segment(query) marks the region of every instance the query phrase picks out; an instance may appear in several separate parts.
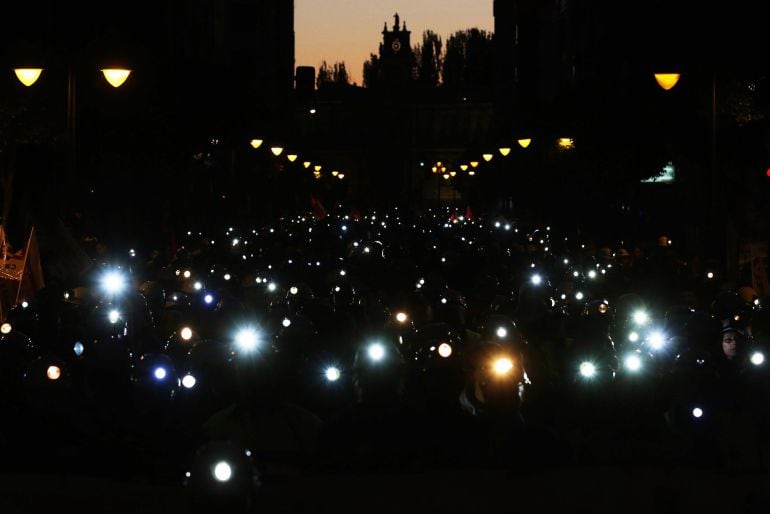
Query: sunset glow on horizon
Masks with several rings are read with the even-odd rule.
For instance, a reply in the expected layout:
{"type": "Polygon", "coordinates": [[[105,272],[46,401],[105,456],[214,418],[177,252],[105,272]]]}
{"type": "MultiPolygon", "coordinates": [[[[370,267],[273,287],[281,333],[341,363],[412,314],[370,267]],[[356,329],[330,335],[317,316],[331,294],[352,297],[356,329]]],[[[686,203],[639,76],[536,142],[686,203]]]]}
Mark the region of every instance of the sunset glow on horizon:
{"type": "Polygon", "coordinates": [[[412,48],[422,41],[422,33],[427,29],[437,33],[445,44],[450,35],[457,31],[475,27],[492,33],[494,25],[492,0],[414,0],[410,2],[402,0],[387,3],[371,0],[295,0],[295,43],[296,47],[295,66],[313,66],[317,70],[324,59],[330,67],[335,62],[344,61],[351,81],[361,85],[363,65],[372,53],[377,54],[382,35],[383,25],[387,22],[388,30],[392,29],[395,13],[399,14],[401,21],[411,33],[412,48]]]}

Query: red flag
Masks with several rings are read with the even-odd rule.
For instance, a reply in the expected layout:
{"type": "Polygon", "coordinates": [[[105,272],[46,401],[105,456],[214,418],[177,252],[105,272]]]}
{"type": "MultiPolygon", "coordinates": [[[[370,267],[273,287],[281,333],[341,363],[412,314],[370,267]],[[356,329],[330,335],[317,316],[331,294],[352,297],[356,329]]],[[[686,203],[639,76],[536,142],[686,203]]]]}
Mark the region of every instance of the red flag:
{"type": "Polygon", "coordinates": [[[310,199],[310,200],[314,215],[316,219],[324,219],[327,215],[327,211],[320,202],[313,194],[310,199]]]}

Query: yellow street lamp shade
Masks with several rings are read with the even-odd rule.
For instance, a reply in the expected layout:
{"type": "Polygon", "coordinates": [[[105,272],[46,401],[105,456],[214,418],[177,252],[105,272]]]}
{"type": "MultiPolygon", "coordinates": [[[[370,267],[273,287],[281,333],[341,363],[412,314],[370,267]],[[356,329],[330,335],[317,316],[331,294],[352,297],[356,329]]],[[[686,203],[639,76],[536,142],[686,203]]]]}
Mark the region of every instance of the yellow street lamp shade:
{"type": "Polygon", "coordinates": [[[290,162],[294,162],[297,160],[298,156],[299,155],[293,154],[289,154],[288,153],[287,158],[290,162]]]}
{"type": "Polygon", "coordinates": [[[511,149],[510,147],[502,147],[500,148],[499,149],[499,153],[500,152],[503,157],[510,155],[511,149]]]}
{"type": "Polygon", "coordinates": [[[437,173],[438,169],[436,166],[433,166],[432,169],[432,173],[437,173]]]}
{"type": "Polygon", "coordinates": [[[457,172],[453,170],[449,172],[450,176],[454,177],[455,175],[456,177],[457,172]]]}
{"type": "Polygon", "coordinates": [[[680,77],[680,73],[655,73],[654,75],[655,79],[660,87],[665,90],[670,90],[677,84],[680,77]]]}
{"type": "Polygon", "coordinates": [[[312,163],[309,161],[305,161],[302,163],[304,168],[306,169],[310,167],[312,163]]]}
{"type": "Polygon", "coordinates": [[[339,171],[335,170],[331,172],[332,176],[333,176],[335,177],[339,175],[339,171]]]}
{"type": "Polygon", "coordinates": [[[314,169],[316,172],[320,172],[322,170],[322,166],[320,165],[316,165],[315,164],[314,169]]]}
{"type": "Polygon", "coordinates": [[[450,175],[448,174],[443,174],[443,178],[446,180],[448,180],[450,177],[450,175]]]}
{"type": "Polygon", "coordinates": [[[472,168],[474,168],[478,167],[479,163],[479,161],[470,161],[469,163],[472,168]]]}
{"type": "Polygon", "coordinates": [[[39,68],[16,68],[14,70],[15,74],[18,79],[23,85],[28,87],[34,84],[38,79],[42,73],[43,69],[39,68]]]}
{"type": "Polygon", "coordinates": [[[344,175],[345,177],[344,173],[339,173],[338,176],[339,179],[344,179],[344,175]]]}
{"type": "Polygon", "coordinates": [[[522,138],[517,141],[520,146],[525,149],[531,144],[532,140],[531,138],[522,138]]]}
{"type": "Polygon", "coordinates": [[[313,174],[315,179],[320,179],[321,177],[321,172],[319,171],[314,171],[313,174]]]}
{"type": "Polygon", "coordinates": [[[263,140],[261,139],[253,139],[250,141],[250,145],[255,149],[258,149],[263,144],[263,140]]]}
{"type": "Polygon", "coordinates": [[[282,148],[284,147],[275,146],[273,147],[270,148],[270,149],[274,156],[280,156],[284,149],[282,148]]]}
{"type": "Polygon", "coordinates": [[[460,168],[463,171],[467,171],[468,167],[468,165],[466,164],[462,164],[461,163],[460,168]]]}
{"type": "Polygon", "coordinates": [[[109,84],[116,88],[120,87],[127,79],[131,72],[131,70],[127,69],[113,68],[108,69],[103,69],[101,70],[105,78],[109,84]]]}
{"type": "Polygon", "coordinates": [[[558,143],[559,147],[566,150],[566,149],[570,149],[574,148],[574,140],[571,138],[559,138],[558,143]]]}
{"type": "Polygon", "coordinates": [[[487,162],[491,161],[493,157],[493,154],[489,153],[484,153],[486,154],[482,154],[482,158],[487,162]]]}

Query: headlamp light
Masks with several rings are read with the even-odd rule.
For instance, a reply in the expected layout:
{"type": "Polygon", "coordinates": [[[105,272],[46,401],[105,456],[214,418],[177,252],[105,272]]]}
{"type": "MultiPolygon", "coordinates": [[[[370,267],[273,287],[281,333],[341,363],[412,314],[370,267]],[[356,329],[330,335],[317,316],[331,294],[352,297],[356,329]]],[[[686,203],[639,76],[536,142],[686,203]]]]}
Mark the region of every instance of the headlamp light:
{"type": "Polygon", "coordinates": [[[642,325],[646,324],[649,320],[649,316],[648,315],[645,311],[641,310],[639,311],[634,312],[632,317],[634,322],[638,325],[642,325]]]}
{"type": "Polygon", "coordinates": [[[189,270],[185,270],[183,273],[183,277],[186,278],[190,278],[191,276],[191,272],[189,270]]]}
{"type": "Polygon", "coordinates": [[[285,328],[287,328],[292,325],[290,324],[292,323],[290,319],[288,318],[284,318],[282,321],[282,326],[285,328]]]}
{"type": "Polygon", "coordinates": [[[508,333],[507,329],[504,327],[498,327],[496,331],[496,335],[501,339],[503,339],[507,337],[508,333]]]}
{"type": "Polygon", "coordinates": [[[206,304],[210,304],[214,301],[214,297],[210,294],[206,294],[204,297],[204,301],[206,304]]]}
{"type": "Polygon", "coordinates": [[[753,365],[758,366],[762,365],[765,361],[765,357],[763,353],[758,351],[756,351],[751,355],[750,359],[753,365]]]}
{"type": "Polygon", "coordinates": [[[375,362],[379,362],[384,358],[385,354],[385,349],[383,345],[379,343],[372,343],[368,348],[367,353],[370,359],[375,362]]]}
{"type": "Polygon", "coordinates": [[[640,370],[642,366],[642,361],[640,357],[635,354],[631,354],[625,358],[624,363],[627,370],[631,372],[636,372],[640,370]]]}
{"type": "Polygon", "coordinates": [[[119,311],[117,310],[111,310],[108,315],[109,322],[113,324],[116,324],[120,319],[121,315],[119,311]]]}
{"type": "Polygon", "coordinates": [[[225,482],[229,481],[232,475],[232,468],[228,463],[224,461],[220,461],[214,466],[213,471],[213,475],[216,480],[220,482],[225,482]]]}
{"type": "Polygon", "coordinates": [[[193,334],[192,328],[188,327],[184,327],[180,330],[180,334],[181,338],[185,341],[189,341],[192,338],[193,334]]]}
{"type": "Polygon", "coordinates": [[[46,375],[48,379],[53,381],[58,380],[61,376],[61,370],[58,366],[54,365],[52,365],[48,367],[46,371],[46,375]]]}
{"type": "Polygon", "coordinates": [[[193,375],[189,374],[186,374],[182,379],[182,386],[186,388],[187,389],[192,389],[195,385],[197,381],[193,375]]]}
{"type": "Polygon", "coordinates": [[[254,351],[257,347],[259,338],[257,332],[252,328],[245,328],[237,331],[235,338],[235,343],[240,350],[246,352],[254,351]]]}
{"type": "Polygon", "coordinates": [[[101,282],[102,287],[107,294],[114,295],[122,293],[126,287],[126,281],[124,276],[122,273],[113,270],[105,273],[102,277],[101,282]]]}
{"type": "Polygon", "coordinates": [[[408,317],[406,313],[404,312],[398,312],[396,315],[396,320],[400,323],[404,323],[407,321],[408,317]]]}
{"type": "Polygon", "coordinates": [[[1,324],[0,327],[0,333],[4,334],[8,334],[12,331],[12,327],[11,323],[6,322],[1,324]]]}
{"type": "Polygon", "coordinates": [[[657,351],[658,350],[662,349],[665,344],[665,339],[663,334],[659,332],[654,332],[647,338],[651,348],[657,351]]]}
{"type": "Polygon", "coordinates": [[[534,285],[540,285],[542,282],[542,278],[540,275],[536,274],[531,277],[531,283],[534,285]]]}
{"type": "Polygon", "coordinates": [[[271,292],[275,292],[277,288],[277,286],[274,282],[270,282],[267,287],[268,291],[271,292]]]}
{"type": "Polygon", "coordinates": [[[194,290],[199,291],[201,290],[203,286],[201,282],[196,281],[194,284],[194,290]]]}
{"type": "Polygon", "coordinates": [[[325,370],[325,378],[330,382],[334,382],[340,379],[341,375],[340,371],[337,367],[331,366],[325,370]]]}
{"type": "Polygon", "coordinates": [[[513,368],[513,364],[512,360],[506,357],[500,357],[495,360],[493,364],[493,370],[496,375],[501,376],[507,375],[513,368]]]}
{"type": "Polygon", "coordinates": [[[452,346],[448,343],[441,343],[438,348],[438,354],[443,358],[449,358],[452,354],[453,351],[452,346]]]}
{"type": "Polygon", "coordinates": [[[698,407],[696,407],[692,409],[692,416],[697,419],[701,418],[702,417],[704,413],[702,409],[698,407]]]}
{"type": "Polygon", "coordinates": [[[595,376],[596,370],[595,366],[592,362],[585,361],[580,364],[579,369],[580,374],[585,378],[591,378],[595,376]]]}
{"type": "Polygon", "coordinates": [[[297,295],[299,290],[298,289],[296,286],[291,286],[293,287],[290,287],[289,291],[291,295],[297,295]]]}
{"type": "Polygon", "coordinates": [[[154,377],[158,380],[163,380],[167,377],[167,372],[165,368],[161,367],[157,367],[153,372],[154,377]]]}
{"type": "Polygon", "coordinates": [[[637,342],[639,339],[639,335],[637,332],[633,331],[631,332],[630,332],[628,337],[630,342],[637,342]]]}

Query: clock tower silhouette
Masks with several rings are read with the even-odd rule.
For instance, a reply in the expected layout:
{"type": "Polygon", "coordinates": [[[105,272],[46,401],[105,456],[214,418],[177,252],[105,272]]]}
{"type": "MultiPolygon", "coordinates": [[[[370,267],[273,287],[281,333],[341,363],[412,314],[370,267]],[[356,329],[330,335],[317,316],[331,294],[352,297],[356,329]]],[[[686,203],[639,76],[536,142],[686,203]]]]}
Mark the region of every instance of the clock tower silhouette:
{"type": "Polygon", "coordinates": [[[412,81],[415,69],[415,61],[410,39],[411,33],[407,28],[405,21],[401,27],[399,14],[395,13],[393,29],[389,31],[386,22],[382,33],[383,41],[379,47],[380,60],[382,65],[383,78],[386,85],[393,87],[405,87],[412,81]]]}

